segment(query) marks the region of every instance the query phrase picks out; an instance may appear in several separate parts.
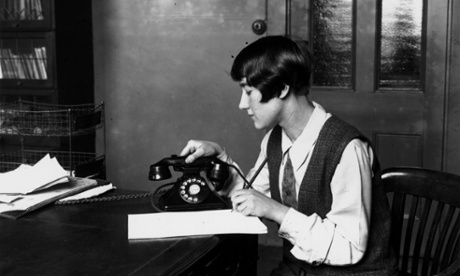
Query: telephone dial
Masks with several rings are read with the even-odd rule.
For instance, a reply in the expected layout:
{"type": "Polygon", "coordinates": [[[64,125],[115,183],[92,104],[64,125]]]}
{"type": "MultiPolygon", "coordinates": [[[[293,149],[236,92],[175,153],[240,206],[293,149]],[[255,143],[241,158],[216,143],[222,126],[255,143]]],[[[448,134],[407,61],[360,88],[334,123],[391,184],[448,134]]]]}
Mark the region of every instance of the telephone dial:
{"type": "Polygon", "coordinates": [[[158,190],[166,186],[172,185],[172,187],[156,198],[152,198],[152,205],[161,211],[181,211],[194,210],[223,209],[230,208],[228,202],[223,199],[217,192],[223,189],[229,176],[229,165],[215,157],[203,157],[199,158],[192,163],[185,163],[185,157],[172,156],[163,159],[156,163],[151,165],[148,178],[152,181],[166,180],[172,177],[169,167],[172,167],[174,171],[182,172],[183,174],[175,183],[171,183],[161,186],[158,190]]]}

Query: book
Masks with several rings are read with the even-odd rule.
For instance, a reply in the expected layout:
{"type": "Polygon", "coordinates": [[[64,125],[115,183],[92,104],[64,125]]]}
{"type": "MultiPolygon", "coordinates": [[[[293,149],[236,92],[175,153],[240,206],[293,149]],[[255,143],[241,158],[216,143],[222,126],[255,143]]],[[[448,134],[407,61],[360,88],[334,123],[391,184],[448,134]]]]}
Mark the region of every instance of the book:
{"type": "Polygon", "coordinates": [[[227,209],[223,210],[193,211],[138,214],[132,214],[128,215],[128,239],[132,240],[143,239],[153,239],[202,235],[227,234],[267,234],[267,227],[258,217],[246,216],[238,212],[227,209]]]}
{"type": "Polygon", "coordinates": [[[45,66],[46,61],[42,53],[42,47],[39,48],[34,48],[34,50],[36,55],[36,59],[38,63],[39,67],[40,74],[42,77],[42,79],[47,79],[46,64],[45,66]]]}

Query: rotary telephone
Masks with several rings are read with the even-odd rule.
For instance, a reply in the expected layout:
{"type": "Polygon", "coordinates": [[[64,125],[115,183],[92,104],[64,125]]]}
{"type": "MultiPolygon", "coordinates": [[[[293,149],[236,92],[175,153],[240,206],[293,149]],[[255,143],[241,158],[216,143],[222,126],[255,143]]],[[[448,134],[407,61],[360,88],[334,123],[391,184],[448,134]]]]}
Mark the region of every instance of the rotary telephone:
{"type": "Polygon", "coordinates": [[[173,154],[171,157],[163,159],[156,163],[151,165],[148,178],[152,181],[156,181],[168,179],[172,177],[169,167],[173,167],[174,171],[183,172],[182,176],[178,178],[176,182],[167,184],[168,186],[172,185],[172,187],[161,195],[156,201],[152,198],[152,205],[161,211],[183,211],[194,210],[223,209],[230,208],[229,205],[217,192],[223,189],[229,176],[229,165],[215,157],[202,157],[189,164],[185,162],[185,157],[179,157],[173,154]],[[201,174],[205,172],[205,177],[201,174]]]}

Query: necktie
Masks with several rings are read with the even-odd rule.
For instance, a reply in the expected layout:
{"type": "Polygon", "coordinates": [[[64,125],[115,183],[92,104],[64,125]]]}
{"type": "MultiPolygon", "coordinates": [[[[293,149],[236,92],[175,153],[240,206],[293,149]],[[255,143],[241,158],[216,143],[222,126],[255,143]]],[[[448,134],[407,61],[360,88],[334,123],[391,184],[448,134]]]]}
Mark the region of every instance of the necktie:
{"type": "Polygon", "coordinates": [[[297,208],[295,178],[292,163],[288,152],[286,163],[284,168],[284,172],[282,184],[282,196],[283,202],[286,206],[290,207],[297,208]]]}

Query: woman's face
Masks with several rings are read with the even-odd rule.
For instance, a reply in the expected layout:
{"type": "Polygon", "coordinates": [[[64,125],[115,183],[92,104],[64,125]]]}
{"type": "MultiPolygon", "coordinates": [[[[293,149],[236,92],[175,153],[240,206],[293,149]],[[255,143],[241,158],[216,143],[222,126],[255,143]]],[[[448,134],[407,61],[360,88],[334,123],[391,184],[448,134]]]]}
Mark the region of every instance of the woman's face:
{"type": "Polygon", "coordinates": [[[247,85],[245,78],[239,83],[242,89],[242,93],[239,105],[240,110],[246,110],[249,116],[253,119],[254,123],[256,129],[268,129],[274,126],[279,123],[279,117],[281,113],[282,102],[277,96],[264,103],[261,102],[262,96],[261,92],[257,88],[247,85]]]}

